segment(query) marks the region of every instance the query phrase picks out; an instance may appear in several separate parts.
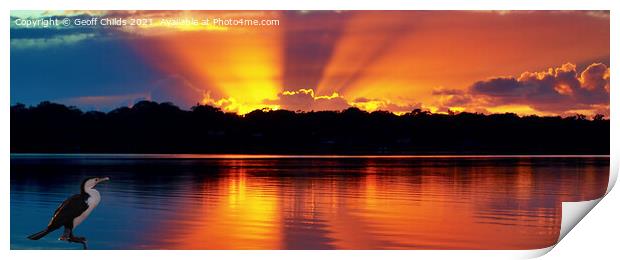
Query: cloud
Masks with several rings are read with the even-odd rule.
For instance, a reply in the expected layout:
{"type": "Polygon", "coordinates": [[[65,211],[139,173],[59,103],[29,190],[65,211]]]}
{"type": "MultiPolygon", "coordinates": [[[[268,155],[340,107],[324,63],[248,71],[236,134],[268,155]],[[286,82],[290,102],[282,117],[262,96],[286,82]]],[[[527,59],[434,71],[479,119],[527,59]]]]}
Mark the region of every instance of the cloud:
{"type": "Polygon", "coordinates": [[[39,48],[54,47],[62,45],[67,45],[79,42],[84,40],[91,39],[95,38],[96,35],[92,33],[78,33],[80,34],[60,35],[47,38],[25,38],[11,39],[11,48],[25,49],[32,48],[39,48]]]}
{"type": "Polygon", "coordinates": [[[281,91],[278,95],[278,99],[267,99],[259,104],[249,104],[240,102],[233,97],[213,98],[210,92],[205,93],[202,103],[218,107],[225,111],[243,114],[250,112],[257,109],[283,109],[293,111],[340,111],[352,107],[356,107],[369,112],[380,110],[393,112],[398,114],[412,111],[414,109],[423,107],[421,103],[409,104],[398,104],[385,99],[371,98],[358,98],[352,101],[347,100],[346,98],[335,92],[330,95],[316,95],[314,89],[302,89],[281,91]]]}
{"type": "Polygon", "coordinates": [[[258,104],[243,103],[233,97],[228,97],[216,98],[212,97],[210,92],[205,92],[202,103],[222,108],[224,111],[244,114],[257,109],[282,109],[294,111],[322,111],[326,110],[333,111],[338,111],[350,107],[347,101],[342,97],[336,93],[329,96],[316,96],[313,89],[301,89],[292,91],[283,91],[279,93],[277,99],[267,99],[258,104]]]}
{"type": "Polygon", "coordinates": [[[85,40],[98,39],[103,37],[108,34],[104,29],[96,27],[61,26],[56,24],[48,24],[49,19],[58,19],[62,21],[63,17],[51,17],[27,19],[22,19],[17,17],[11,16],[10,32],[11,36],[11,49],[43,48],[52,47],[56,47],[64,45],[71,45],[85,40]],[[35,25],[25,25],[22,21],[39,22],[35,25]]]}
{"type": "Polygon", "coordinates": [[[297,111],[298,110],[306,111],[341,110],[348,108],[349,106],[348,102],[336,92],[329,96],[319,96],[315,94],[313,89],[300,89],[295,91],[284,91],[278,94],[279,100],[275,101],[282,109],[297,111]]]}
{"type": "Polygon", "coordinates": [[[148,93],[136,93],[134,94],[113,95],[91,96],[84,96],[65,98],[59,99],[53,101],[64,104],[73,106],[77,106],[85,110],[108,111],[115,109],[119,107],[126,106],[130,107],[137,102],[143,100],[149,100],[151,99],[148,93]]]}
{"type": "Polygon", "coordinates": [[[346,109],[350,107],[356,107],[366,111],[378,111],[376,110],[390,111],[396,113],[410,112],[414,109],[422,107],[420,103],[410,104],[398,104],[385,99],[373,98],[368,98],[362,97],[349,101],[339,94],[335,92],[328,96],[324,96],[316,95],[313,89],[301,89],[294,91],[283,91],[278,95],[279,99],[270,101],[272,104],[278,104],[281,109],[284,109],[296,111],[338,111],[346,109]]]}
{"type": "Polygon", "coordinates": [[[202,100],[202,104],[210,105],[221,108],[223,111],[241,114],[245,114],[253,111],[259,109],[279,109],[280,107],[278,104],[272,101],[268,100],[264,103],[252,103],[242,102],[233,97],[227,97],[218,99],[211,97],[211,92],[207,91],[204,95],[202,100]]]}
{"type": "Polygon", "coordinates": [[[59,13],[35,12],[27,12],[23,14],[11,12],[10,22],[11,48],[23,49],[34,48],[42,49],[46,48],[63,47],[67,45],[73,45],[87,40],[94,41],[104,41],[112,39],[127,39],[132,36],[123,30],[124,27],[116,26],[105,26],[98,24],[90,26],[81,26],[73,24],[73,21],[80,20],[89,20],[93,18],[100,19],[106,16],[95,16],[104,14],[95,12],[77,13],[73,14],[69,13],[59,13]],[[68,18],[69,24],[65,25],[63,21],[68,18]]]}
{"type": "MultiPolygon", "coordinates": [[[[87,110],[95,110],[108,111],[123,106],[131,106],[137,102],[143,100],[149,100],[162,103],[165,102],[171,102],[183,109],[188,109],[202,102],[207,95],[204,91],[196,87],[190,82],[184,78],[178,75],[171,75],[154,82],[146,92],[142,93],[135,93],[116,95],[101,95],[83,96],[57,99],[58,102],[83,108],[87,110]]],[[[229,105],[221,101],[218,106],[224,106],[229,105]]]]}
{"type": "Polygon", "coordinates": [[[453,89],[439,88],[435,88],[437,89],[433,89],[432,94],[435,95],[460,95],[464,93],[464,91],[459,89],[453,89]]]}
{"type": "Polygon", "coordinates": [[[379,110],[386,111],[390,111],[396,113],[401,113],[410,112],[415,109],[422,108],[422,103],[406,104],[397,104],[385,99],[380,99],[376,98],[372,99],[368,98],[362,98],[358,98],[351,102],[351,105],[367,111],[375,111],[379,110]]]}
{"type": "MultiPolygon", "coordinates": [[[[524,72],[518,77],[498,77],[476,82],[465,91],[461,90],[439,89],[433,91],[434,96],[438,94],[440,106],[451,107],[466,107],[470,109],[484,107],[493,107],[511,105],[525,105],[542,112],[558,114],[564,114],[570,111],[589,111],[593,113],[598,113],[609,104],[609,68],[603,63],[592,63],[579,74],[575,65],[569,62],[558,67],[539,72],[524,72]]],[[[610,111],[606,110],[604,114],[608,115],[610,111]]]]}
{"type": "MultiPolygon", "coordinates": [[[[108,111],[122,106],[126,106],[130,107],[138,101],[149,100],[162,103],[165,102],[171,102],[183,109],[188,109],[197,104],[201,103],[206,95],[203,90],[197,88],[183,77],[176,75],[172,75],[157,81],[152,84],[150,89],[142,93],[134,93],[115,95],[94,95],[55,99],[53,100],[64,104],[77,106],[87,110],[91,110],[108,111]]],[[[222,101],[221,106],[225,105],[222,101]]]]}
{"type": "Polygon", "coordinates": [[[596,63],[591,65],[583,71],[580,75],[579,80],[582,87],[590,91],[594,91],[602,89],[609,93],[610,89],[610,71],[608,67],[604,64],[600,63],[596,63]]]}

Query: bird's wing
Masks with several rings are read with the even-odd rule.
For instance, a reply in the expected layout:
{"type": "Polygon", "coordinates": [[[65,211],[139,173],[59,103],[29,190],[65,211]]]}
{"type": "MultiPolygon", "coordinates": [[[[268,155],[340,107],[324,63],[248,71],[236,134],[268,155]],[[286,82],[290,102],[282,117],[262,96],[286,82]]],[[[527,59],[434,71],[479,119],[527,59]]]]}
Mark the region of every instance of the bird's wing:
{"type": "Polygon", "coordinates": [[[72,223],[74,218],[82,214],[88,207],[88,205],[85,200],[84,196],[77,194],[70,197],[63,202],[56,210],[48,226],[51,227],[57,228],[64,225],[72,223]]]}

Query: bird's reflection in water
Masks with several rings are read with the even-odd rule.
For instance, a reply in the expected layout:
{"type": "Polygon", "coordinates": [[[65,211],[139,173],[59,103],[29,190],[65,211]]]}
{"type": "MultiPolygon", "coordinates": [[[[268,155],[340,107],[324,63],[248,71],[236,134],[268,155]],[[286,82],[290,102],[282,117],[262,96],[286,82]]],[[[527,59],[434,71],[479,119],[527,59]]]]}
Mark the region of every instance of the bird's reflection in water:
{"type": "Polygon", "coordinates": [[[591,200],[602,195],[607,187],[609,159],[604,158],[479,158],[283,158],[255,159],[93,158],[67,158],[51,160],[12,159],[11,186],[11,247],[15,249],[36,247],[61,248],[56,242],[50,241],[37,245],[21,239],[23,234],[35,231],[29,222],[49,217],[49,209],[57,205],[56,199],[69,191],[61,180],[77,179],[84,173],[111,176],[115,184],[102,188],[106,195],[96,215],[80,228],[89,233],[91,247],[121,249],[527,249],[546,247],[554,243],[559,233],[561,215],[560,201],[591,200]]]}

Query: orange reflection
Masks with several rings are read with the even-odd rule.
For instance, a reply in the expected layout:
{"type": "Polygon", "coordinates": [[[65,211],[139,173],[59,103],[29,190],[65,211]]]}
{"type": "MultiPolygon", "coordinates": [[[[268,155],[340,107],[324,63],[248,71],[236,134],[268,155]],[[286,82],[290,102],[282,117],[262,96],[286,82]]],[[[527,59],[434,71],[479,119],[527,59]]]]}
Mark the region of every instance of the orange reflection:
{"type": "Polygon", "coordinates": [[[578,167],[553,167],[553,174],[549,174],[549,168],[535,166],[529,159],[521,159],[493,167],[482,167],[460,163],[455,165],[441,160],[428,163],[415,162],[416,168],[397,163],[368,159],[361,169],[347,170],[347,165],[328,160],[319,161],[324,167],[301,169],[296,167],[292,176],[287,173],[281,176],[274,173],[291,165],[277,160],[233,160],[227,161],[223,167],[228,173],[224,177],[202,183],[198,196],[187,198],[188,205],[175,212],[175,220],[162,226],[166,227],[160,248],[207,249],[533,249],[546,247],[555,243],[559,234],[561,214],[560,201],[588,200],[601,196],[606,189],[608,170],[603,167],[593,167],[587,162],[578,167]]]}
{"type": "Polygon", "coordinates": [[[192,206],[191,217],[196,219],[181,220],[174,223],[175,227],[189,226],[193,227],[182,230],[173,237],[168,237],[164,239],[170,243],[171,248],[198,249],[240,249],[281,248],[280,233],[279,205],[277,203],[277,196],[267,188],[268,184],[260,180],[248,178],[244,169],[240,169],[229,177],[219,182],[217,186],[204,186],[204,195],[196,204],[192,206]],[[194,226],[197,221],[202,225],[194,226]]]}

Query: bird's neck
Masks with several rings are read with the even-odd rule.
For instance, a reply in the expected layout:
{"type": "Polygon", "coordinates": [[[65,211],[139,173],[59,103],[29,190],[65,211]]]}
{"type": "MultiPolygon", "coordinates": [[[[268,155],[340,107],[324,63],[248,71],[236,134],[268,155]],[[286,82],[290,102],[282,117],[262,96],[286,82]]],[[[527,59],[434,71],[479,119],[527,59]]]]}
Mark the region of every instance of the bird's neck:
{"type": "Polygon", "coordinates": [[[91,189],[85,189],[85,193],[87,194],[84,199],[88,206],[91,210],[95,208],[99,203],[101,199],[99,192],[93,188],[89,188],[91,189]]]}
{"type": "Polygon", "coordinates": [[[92,188],[84,188],[82,192],[84,196],[85,195],[88,195],[90,197],[99,197],[99,193],[96,189],[92,188]]]}

